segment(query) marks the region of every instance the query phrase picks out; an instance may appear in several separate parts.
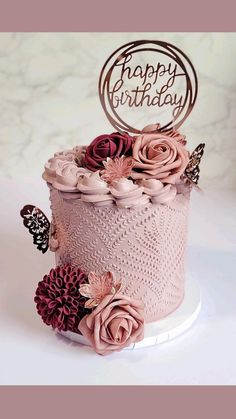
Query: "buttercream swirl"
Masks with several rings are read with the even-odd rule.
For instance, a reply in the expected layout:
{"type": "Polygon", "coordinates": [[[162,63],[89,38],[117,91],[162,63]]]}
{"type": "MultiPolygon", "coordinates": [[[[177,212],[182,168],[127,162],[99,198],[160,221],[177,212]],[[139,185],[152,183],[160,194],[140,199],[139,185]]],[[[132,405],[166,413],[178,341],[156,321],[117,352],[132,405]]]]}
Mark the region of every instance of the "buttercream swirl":
{"type": "Polygon", "coordinates": [[[49,159],[47,163],[44,166],[44,171],[42,175],[43,179],[47,182],[52,183],[55,181],[56,175],[56,171],[69,161],[72,161],[73,161],[71,157],[61,155],[59,156],[55,156],[54,154],[54,157],[49,159]]]}
{"type": "Polygon", "coordinates": [[[88,171],[88,170],[84,168],[80,167],[77,166],[75,162],[67,161],[62,163],[64,164],[59,164],[59,168],[58,166],[56,170],[56,175],[55,179],[52,183],[53,187],[61,191],[65,191],[72,192],[74,191],[77,192],[77,185],[79,178],[89,172],[88,171]]]}
{"type": "Polygon", "coordinates": [[[137,207],[143,205],[147,205],[149,202],[149,197],[143,194],[144,191],[142,186],[133,183],[133,181],[126,178],[122,178],[117,181],[112,182],[110,188],[111,194],[115,197],[116,205],[120,208],[130,208],[137,207]]]}
{"type": "Polygon", "coordinates": [[[141,180],[139,183],[143,188],[146,195],[150,196],[151,198],[152,203],[157,204],[165,204],[174,200],[175,196],[176,196],[177,190],[175,186],[170,184],[164,185],[159,180],[155,179],[147,179],[145,180],[141,180]]]}
{"type": "Polygon", "coordinates": [[[107,183],[100,178],[99,171],[95,171],[97,172],[88,173],[79,179],[77,183],[77,188],[81,193],[81,201],[92,203],[96,206],[107,206],[112,205],[114,200],[109,190],[107,183]]]}

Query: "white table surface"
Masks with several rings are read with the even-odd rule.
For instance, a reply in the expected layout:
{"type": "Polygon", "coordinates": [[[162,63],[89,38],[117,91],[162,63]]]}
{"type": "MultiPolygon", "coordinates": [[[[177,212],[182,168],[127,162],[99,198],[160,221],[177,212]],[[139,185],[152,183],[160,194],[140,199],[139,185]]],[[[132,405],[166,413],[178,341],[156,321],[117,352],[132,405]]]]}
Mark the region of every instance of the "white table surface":
{"type": "Polygon", "coordinates": [[[189,228],[188,268],[199,281],[202,293],[202,308],[198,318],[191,329],[176,339],[155,347],[120,352],[106,357],[99,356],[89,348],[80,346],[54,334],[51,329],[45,326],[36,312],[33,299],[37,284],[45,273],[54,265],[54,256],[50,251],[43,255],[32,245],[32,239],[23,225],[19,213],[24,204],[35,204],[50,215],[47,188],[41,179],[37,182],[21,179],[17,181],[2,179],[0,184],[1,190],[0,219],[1,224],[0,237],[1,248],[0,255],[0,384],[55,384],[82,384],[86,385],[95,384],[121,385],[136,384],[162,385],[173,384],[236,384],[236,364],[235,360],[236,346],[236,192],[224,191],[207,192],[203,195],[195,193],[192,196],[192,205],[189,228]]]}

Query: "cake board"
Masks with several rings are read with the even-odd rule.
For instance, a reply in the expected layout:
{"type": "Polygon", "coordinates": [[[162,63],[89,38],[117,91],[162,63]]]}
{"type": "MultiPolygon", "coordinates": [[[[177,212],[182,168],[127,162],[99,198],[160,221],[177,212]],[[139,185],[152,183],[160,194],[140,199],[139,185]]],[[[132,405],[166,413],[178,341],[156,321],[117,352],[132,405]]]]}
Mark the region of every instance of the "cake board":
{"type": "MultiPolygon", "coordinates": [[[[188,330],[192,325],[196,319],[201,309],[201,294],[200,287],[196,279],[191,274],[187,274],[186,281],[185,296],[180,306],[172,313],[165,318],[155,322],[147,323],[145,326],[145,330],[144,339],[141,341],[133,344],[123,350],[129,350],[158,345],[173,339],[188,330]]],[[[88,341],[83,336],[73,332],[67,331],[57,331],[57,333],[73,341],[83,345],[89,346],[88,341]]]]}

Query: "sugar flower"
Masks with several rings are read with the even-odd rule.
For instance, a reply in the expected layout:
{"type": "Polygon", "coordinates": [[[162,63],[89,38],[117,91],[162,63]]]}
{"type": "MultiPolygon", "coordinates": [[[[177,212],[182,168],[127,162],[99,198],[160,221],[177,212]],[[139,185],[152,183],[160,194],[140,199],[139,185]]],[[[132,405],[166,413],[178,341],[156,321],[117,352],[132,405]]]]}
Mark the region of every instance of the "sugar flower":
{"type": "Polygon", "coordinates": [[[130,177],[131,173],[132,173],[133,161],[132,157],[127,157],[123,156],[121,157],[116,157],[113,159],[108,158],[106,159],[108,160],[103,162],[105,169],[101,172],[102,174],[102,179],[103,179],[109,183],[116,181],[122,178],[122,177],[126,178],[130,177]]]}
{"type": "Polygon", "coordinates": [[[85,305],[86,308],[92,308],[98,305],[103,299],[107,295],[113,294],[121,289],[121,282],[115,279],[111,272],[106,272],[102,275],[98,275],[94,272],[90,272],[88,276],[88,284],[82,284],[79,291],[82,296],[89,298],[86,302],[85,305]]]}

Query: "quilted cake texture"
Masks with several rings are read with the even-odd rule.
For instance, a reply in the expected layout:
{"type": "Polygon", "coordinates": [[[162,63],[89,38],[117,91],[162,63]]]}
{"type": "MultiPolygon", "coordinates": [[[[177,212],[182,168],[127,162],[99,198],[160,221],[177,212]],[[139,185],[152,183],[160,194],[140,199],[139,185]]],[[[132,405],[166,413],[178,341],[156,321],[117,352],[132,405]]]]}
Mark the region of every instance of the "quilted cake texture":
{"type": "Polygon", "coordinates": [[[177,194],[174,200],[167,204],[155,204],[149,203],[139,207],[130,209],[113,206],[97,207],[90,203],[84,202],[75,194],[66,195],[49,184],[53,224],[55,224],[59,246],[56,252],[56,263],[60,265],[68,263],[73,267],[78,266],[86,273],[93,271],[100,273],[111,271],[122,280],[122,292],[130,297],[142,300],[145,306],[145,322],[151,322],[163,318],[175,310],[182,302],[184,295],[185,269],[185,260],[189,199],[189,194],[177,194]]]}

